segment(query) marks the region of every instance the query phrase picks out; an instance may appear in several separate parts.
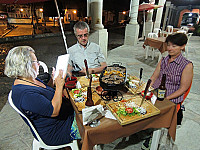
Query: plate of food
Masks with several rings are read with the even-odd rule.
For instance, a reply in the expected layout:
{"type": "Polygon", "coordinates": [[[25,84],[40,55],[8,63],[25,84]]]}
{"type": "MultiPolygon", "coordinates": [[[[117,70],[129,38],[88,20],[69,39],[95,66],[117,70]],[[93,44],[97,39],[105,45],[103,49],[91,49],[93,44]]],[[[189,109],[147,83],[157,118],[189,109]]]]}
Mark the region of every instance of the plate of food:
{"type": "Polygon", "coordinates": [[[99,82],[99,80],[100,74],[91,74],[92,78],[92,81],[96,81],[99,82]]]}
{"type": "MultiPolygon", "coordinates": [[[[87,99],[87,87],[78,89],[73,89],[70,91],[70,95],[75,104],[78,109],[78,111],[82,111],[83,108],[85,108],[85,103],[87,99]]],[[[93,100],[95,105],[99,105],[100,104],[104,106],[105,104],[103,100],[101,98],[95,91],[95,89],[92,89],[92,100],[93,100]]]]}
{"type": "MultiPolygon", "coordinates": [[[[152,98],[153,94],[153,92],[149,91],[148,91],[145,97],[148,101],[149,100],[152,98]]],[[[141,93],[142,97],[144,96],[144,89],[141,93]]]]}
{"type": "Polygon", "coordinates": [[[124,125],[141,120],[152,116],[157,115],[160,113],[160,110],[154,106],[151,102],[147,101],[144,101],[141,107],[139,106],[142,99],[142,97],[138,95],[129,99],[124,99],[118,102],[110,103],[106,105],[107,107],[112,113],[116,118],[118,122],[122,125],[124,125]]]}
{"type": "MultiPolygon", "coordinates": [[[[139,81],[141,80],[139,78],[135,76],[130,76],[130,74],[127,78],[126,84],[125,87],[128,88],[128,89],[131,93],[135,95],[135,94],[139,94],[140,93],[145,89],[146,85],[147,84],[143,81],[139,81]]],[[[152,87],[151,86],[149,89],[150,91],[154,89],[152,87]]]]}

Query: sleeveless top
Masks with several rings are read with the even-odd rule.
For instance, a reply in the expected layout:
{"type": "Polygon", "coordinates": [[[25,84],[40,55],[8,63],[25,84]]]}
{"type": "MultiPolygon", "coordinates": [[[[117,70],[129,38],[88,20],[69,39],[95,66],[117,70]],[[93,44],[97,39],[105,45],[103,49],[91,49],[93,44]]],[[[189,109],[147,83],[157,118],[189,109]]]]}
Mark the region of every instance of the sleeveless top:
{"type": "MultiPolygon", "coordinates": [[[[168,64],[169,59],[169,55],[164,58],[162,58],[160,72],[159,77],[158,77],[153,85],[153,88],[156,89],[158,88],[161,83],[163,73],[164,74],[166,74],[166,83],[165,85],[167,90],[166,92],[166,96],[170,95],[179,89],[180,87],[182,73],[187,64],[191,63],[192,62],[188,60],[180,54],[173,62],[169,63],[168,64]]],[[[180,96],[169,100],[177,104],[183,101],[183,95],[180,96]]]]}

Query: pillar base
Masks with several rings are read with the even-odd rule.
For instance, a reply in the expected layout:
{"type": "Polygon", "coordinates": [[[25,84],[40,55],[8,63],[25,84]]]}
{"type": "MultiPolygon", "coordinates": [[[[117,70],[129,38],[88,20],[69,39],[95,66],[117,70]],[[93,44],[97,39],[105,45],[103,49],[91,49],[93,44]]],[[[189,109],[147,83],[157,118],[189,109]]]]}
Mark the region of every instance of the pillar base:
{"type": "Polygon", "coordinates": [[[99,30],[104,29],[104,28],[103,24],[95,24],[93,28],[95,30],[99,30]]]}
{"type": "Polygon", "coordinates": [[[101,29],[97,30],[91,33],[89,37],[89,39],[90,41],[95,43],[99,45],[103,54],[105,57],[106,58],[107,58],[107,54],[108,40],[108,34],[107,29],[101,29]]]}
{"type": "Polygon", "coordinates": [[[137,44],[138,40],[139,30],[139,25],[137,24],[127,24],[125,32],[125,36],[124,45],[129,45],[133,46],[137,44]]]}

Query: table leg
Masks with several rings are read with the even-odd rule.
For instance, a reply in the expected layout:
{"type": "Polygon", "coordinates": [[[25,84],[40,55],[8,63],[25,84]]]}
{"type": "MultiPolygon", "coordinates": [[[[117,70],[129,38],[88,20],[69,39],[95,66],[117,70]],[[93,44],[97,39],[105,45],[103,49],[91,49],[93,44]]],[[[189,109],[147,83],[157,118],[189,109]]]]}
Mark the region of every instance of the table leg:
{"type": "Polygon", "coordinates": [[[153,133],[152,141],[150,150],[157,150],[160,138],[161,134],[161,129],[157,129],[159,130],[155,130],[153,133]]]}

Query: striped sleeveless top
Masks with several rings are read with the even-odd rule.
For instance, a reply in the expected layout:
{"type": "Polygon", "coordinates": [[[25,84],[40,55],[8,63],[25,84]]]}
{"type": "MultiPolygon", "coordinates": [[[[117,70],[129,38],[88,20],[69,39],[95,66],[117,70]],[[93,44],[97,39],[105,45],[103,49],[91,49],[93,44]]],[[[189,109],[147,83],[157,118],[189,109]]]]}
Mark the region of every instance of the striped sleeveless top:
{"type": "MultiPolygon", "coordinates": [[[[153,88],[156,89],[158,88],[161,83],[163,73],[164,74],[166,74],[166,83],[165,85],[167,90],[166,92],[166,96],[170,95],[179,89],[180,86],[182,73],[187,64],[191,63],[192,62],[188,60],[180,54],[173,62],[169,63],[168,64],[169,59],[169,55],[164,58],[162,58],[161,64],[160,73],[158,78],[153,85],[153,88]]],[[[183,101],[183,95],[182,95],[176,98],[170,100],[176,104],[183,101]]]]}

